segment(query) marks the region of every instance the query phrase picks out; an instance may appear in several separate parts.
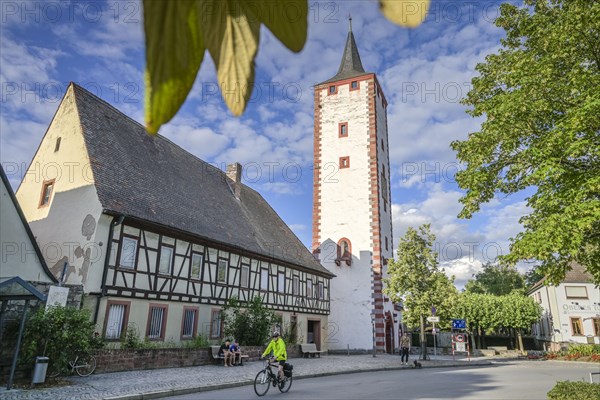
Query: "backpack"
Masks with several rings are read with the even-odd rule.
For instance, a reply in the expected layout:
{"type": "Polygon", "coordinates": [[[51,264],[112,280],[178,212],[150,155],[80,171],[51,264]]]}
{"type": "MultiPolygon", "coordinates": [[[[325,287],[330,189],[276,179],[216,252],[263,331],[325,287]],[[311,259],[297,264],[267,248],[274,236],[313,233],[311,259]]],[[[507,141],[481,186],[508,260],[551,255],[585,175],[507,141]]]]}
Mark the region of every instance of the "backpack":
{"type": "Polygon", "coordinates": [[[292,364],[286,362],[284,365],[283,370],[284,374],[286,377],[290,377],[292,376],[293,366],[292,364]]]}

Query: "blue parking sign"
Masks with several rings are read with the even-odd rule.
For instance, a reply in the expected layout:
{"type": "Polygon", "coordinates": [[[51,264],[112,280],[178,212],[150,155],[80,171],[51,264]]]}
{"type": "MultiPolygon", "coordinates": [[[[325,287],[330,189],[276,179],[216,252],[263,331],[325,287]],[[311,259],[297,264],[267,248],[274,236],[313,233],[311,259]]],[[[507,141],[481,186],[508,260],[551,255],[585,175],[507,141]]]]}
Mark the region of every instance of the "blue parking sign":
{"type": "Polygon", "coordinates": [[[466,320],[462,319],[452,319],[452,329],[466,329],[466,320]]]}

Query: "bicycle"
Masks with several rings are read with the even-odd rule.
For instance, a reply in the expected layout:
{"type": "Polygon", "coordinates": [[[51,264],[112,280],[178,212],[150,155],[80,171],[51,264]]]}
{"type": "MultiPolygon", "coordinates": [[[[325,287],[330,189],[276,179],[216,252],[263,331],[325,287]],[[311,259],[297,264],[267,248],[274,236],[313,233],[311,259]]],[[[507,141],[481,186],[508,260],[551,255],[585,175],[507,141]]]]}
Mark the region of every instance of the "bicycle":
{"type": "MultiPolygon", "coordinates": [[[[96,360],[94,356],[90,355],[83,354],[81,355],[77,355],[73,361],[68,362],[70,368],[69,374],[73,374],[75,371],[79,376],[83,377],[91,375],[95,371],[96,367],[96,360]]],[[[60,375],[62,371],[56,370],[49,374],[49,378],[54,378],[60,375]]]]}
{"type": "Polygon", "coordinates": [[[291,387],[293,378],[291,371],[284,371],[284,377],[282,381],[279,381],[277,373],[278,363],[271,363],[269,359],[265,360],[264,369],[257,374],[254,383],[254,391],[259,396],[264,396],[269,390],[271,385],[277,386],[281,393],[287,393],[291,387]],[[276,367],[276,372],[274,373],[270,367],[276,367]]]}

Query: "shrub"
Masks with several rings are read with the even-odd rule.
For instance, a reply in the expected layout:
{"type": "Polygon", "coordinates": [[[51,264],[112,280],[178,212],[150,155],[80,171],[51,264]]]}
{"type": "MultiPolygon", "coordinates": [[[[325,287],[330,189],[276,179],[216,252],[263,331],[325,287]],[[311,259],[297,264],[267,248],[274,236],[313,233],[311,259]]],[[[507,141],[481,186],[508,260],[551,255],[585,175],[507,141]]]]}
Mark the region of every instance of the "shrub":
{"type": "Polygon", "coordinates": [[[547,394],[548,399],[553,400],[596,400],[600,398],[600,384],[581,382],[559,381],[547,394]]]}
{"type": "Polygon", "coordinates": [[[95,325],[90,319],[89,310],[66,307],[52,307],[47,310],[41,306],[27,322],[24,333],[20,363],[32,363],[36,356],[49,356],[49,368],[55,372],[64,373],[68,371],[68,362],[72,360],[80,353],[86,353],[104,345],[104,341],[94,335],[95,325]]]}
{"type": "Polygon", "coordinates": [[[578,354],[581,356],[591,356],[594,354],[600,354],[600,345],[596,344],[571,344],[567,351],[569,355],[578,354]]]}
{"type": "Polygon", "coordinates": [[[203,335],[198,335],[194,337],[193,336],[192,340],[187,341],[184,343],[184,347],[189,348],[201,348],[210,346],[210,344],[207,338],[203,335]]]}
{"type": "Polygon", "coordinates": [[[275,312],[265,307],[263,304],[260,296],[256,296],[248,304],[243,304],[236,298],[230,298],[223,310],[224,333],[226,337],[232,337],[238,340],[241,346],[260,346],[265,344],[269,338],[272,327],[281,322],[281,318],[276,315],[275,312]]]}

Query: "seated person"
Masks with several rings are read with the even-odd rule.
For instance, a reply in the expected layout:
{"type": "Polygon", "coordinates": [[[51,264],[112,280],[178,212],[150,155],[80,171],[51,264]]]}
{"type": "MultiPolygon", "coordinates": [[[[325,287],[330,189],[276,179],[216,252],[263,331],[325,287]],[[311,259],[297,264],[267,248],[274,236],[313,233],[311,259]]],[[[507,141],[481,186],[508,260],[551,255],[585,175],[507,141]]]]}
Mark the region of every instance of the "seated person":
{"type": "Polygon", "coordinates": [[[239,365],[241,362],[241,350],[237,339],[232,342],[229,348],[230,357],[232,358],[234,366],[235,365],[239,365]]]}
{"type": "Polygon", "coordinates": [[[227,339],[224,344],[221,345],[218,355],[224,357],[224,367],[233,366],[232,362],[231,364],[232,359],[232,355],[229,350],[230,346],[230,341],[231,340],[227,339]]]}

